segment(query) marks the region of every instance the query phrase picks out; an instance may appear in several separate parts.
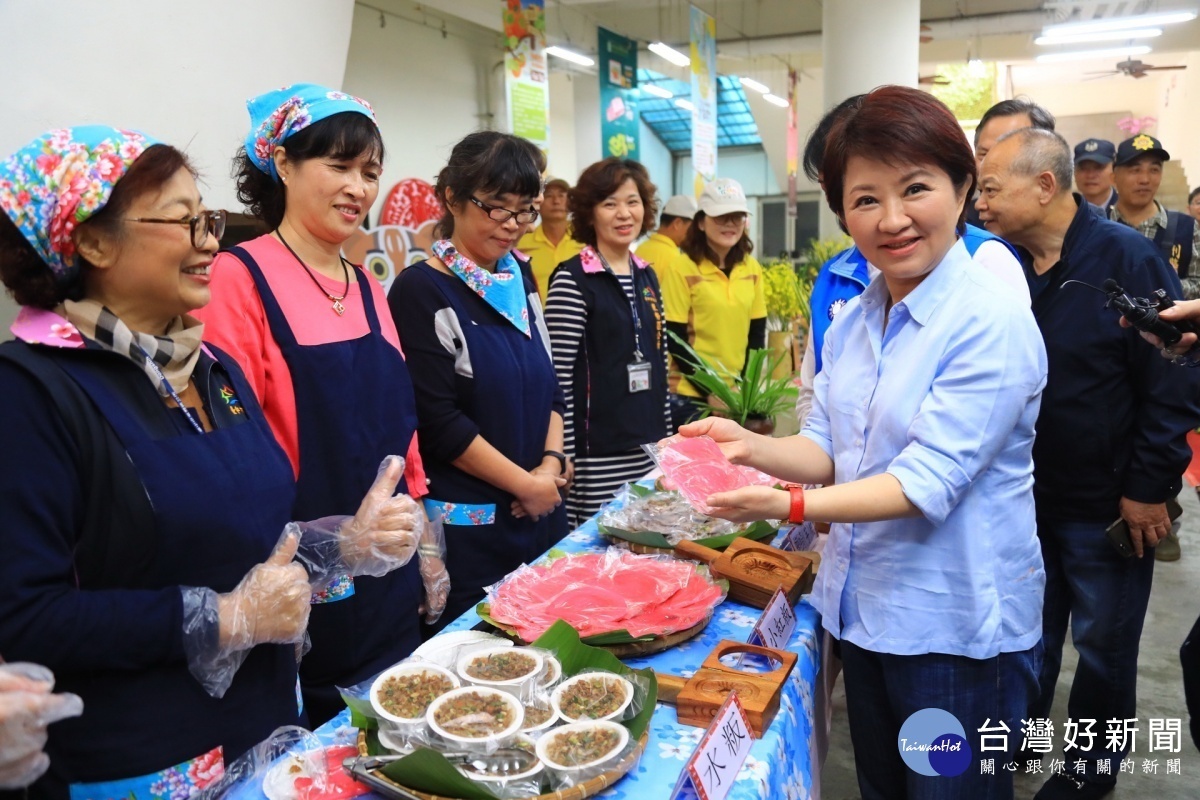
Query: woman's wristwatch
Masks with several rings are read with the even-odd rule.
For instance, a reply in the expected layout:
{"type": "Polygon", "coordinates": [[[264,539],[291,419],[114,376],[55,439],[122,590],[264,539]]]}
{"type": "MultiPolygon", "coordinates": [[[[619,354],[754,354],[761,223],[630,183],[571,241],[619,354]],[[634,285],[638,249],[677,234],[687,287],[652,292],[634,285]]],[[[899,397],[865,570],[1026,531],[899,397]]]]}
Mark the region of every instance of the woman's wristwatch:
{"type": "Polygon", "coordinates": [[[560,466],[560,475],[566,475],[567,471],[567,456],[562,452],[551,450],[546,450],[543,454],[543,458],[547,457],[551,457],[557,460],[560,466]]]}
{"type": "Polygon", "coordinates": [[[804,486],[797,484],[788,484],[786,487],[790,495],[790,508],[787,522],[791,524],[800,524],[804,522],[805,512],[804,486]]]}

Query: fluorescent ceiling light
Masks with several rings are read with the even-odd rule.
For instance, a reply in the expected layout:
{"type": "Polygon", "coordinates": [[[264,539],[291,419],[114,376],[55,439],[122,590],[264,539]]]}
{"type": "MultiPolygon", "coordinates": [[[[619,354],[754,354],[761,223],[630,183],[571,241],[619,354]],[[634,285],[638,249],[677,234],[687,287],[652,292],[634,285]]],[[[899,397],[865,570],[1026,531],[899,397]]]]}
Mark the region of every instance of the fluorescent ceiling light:
{"type": "Polygon", "coordinates": [[[695,107],[691,101],[683,98],[675,98],[674,105],[687,111],[694,111],[695,107]]]}
{"type": "Polygon", "coordinates": [[[595,63],[594,59],[563,47],[553,45],[545,48],[545,53],[583,66],[593,66],[595,63]]]}
{"type": "Polygon", "coordinates": [[[1190,21],[1198,17],[1195,10],[1156,13],[1137,16],[1079,21],[1046,26],[1042,31],[1043,35],[1073,34],[1092,33],[1105,31],[1143,29],[1162,25],[1175,24],[1190,21]]]}
{"type": "Polygon", "coordinates": [[[648,47],[649,50],[662,58],[675,65],[683,67],[690,66],[690,57],[666,44],[662,42],[653,42],[648,47]]]}
{"type": "Polygon", "coordinates": [[[1151,52],[1151,47],[1145,45],[1123,48],[1116,48],[1045,54],[1037,56],[1035,60],[1039,63],[1049,63],[1088,59],[1094,59],[1143,55],[1151,52]]]}
{"type": "Polygon", "coordinates": [[[672,92],[656,84],[650,83],[641,84],[641,89],[648,94],[664,99],[670,99],[674,96],[672,92]]]}
{"type": "Polygon", "coordinates": [[[788,107],[790,102],[786,99],[769,93],[764,95],[765,100],[779,107],[788,107]]]}
{"type": "Polygon", "coordinates": [[[1094,42],[1117,41],[1158,37],[1162,34],[1162,28],[1146,28],[1142,29],[1113,31],[1104,31],[1089,33],[1050,35],[1039,36],[1035,40],[1035,44],[1041,46],[1077,44],[1094,42]]]}
{"type": "Polygon", "coordinates": [[[761,94],[766,94],[770,92],[770,88],[767,86],[751,78],[741,77],[739,80],[742,86],[753,90],[761,94]]]}

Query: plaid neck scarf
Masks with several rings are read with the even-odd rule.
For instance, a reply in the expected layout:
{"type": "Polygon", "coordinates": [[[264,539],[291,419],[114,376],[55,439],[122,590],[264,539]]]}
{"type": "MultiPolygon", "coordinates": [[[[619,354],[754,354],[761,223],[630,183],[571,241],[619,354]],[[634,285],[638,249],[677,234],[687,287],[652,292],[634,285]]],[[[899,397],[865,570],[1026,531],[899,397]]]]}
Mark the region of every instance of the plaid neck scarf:
{"type": "Polygon", "coordinates": [[[155,386],[161,396],[167,397],[169,393],[159,377],[159,370],[177,394],[185,389],[198,360],[202,343],[203,323],[189,316],[175,317],[164,336],[158,336],[132,331],[111,311],[95,300],[67,301],[63,304],[62,314],[86,337],[91,339],[104,348],[125,356],[140,366],[155,386]],[[158,369],[149,363],[148,358],[153,360],[158,369]]]}

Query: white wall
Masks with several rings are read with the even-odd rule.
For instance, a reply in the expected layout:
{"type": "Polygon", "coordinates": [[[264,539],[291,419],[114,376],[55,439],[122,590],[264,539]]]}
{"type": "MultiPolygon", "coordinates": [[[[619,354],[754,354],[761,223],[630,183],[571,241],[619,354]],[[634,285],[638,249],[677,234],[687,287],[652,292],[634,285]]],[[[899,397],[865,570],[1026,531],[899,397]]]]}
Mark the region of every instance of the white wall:
{"type": "Polygon", "coordinates": [[[564,179],[573,185],[581,171],[589,162],[578,162],[576,155],[576,109],[575,86],[577,82],[587,80],[596,81],[595,76],[579,75],[555,70],[552,65],[549,77],[550,114],[550,128],[548,173],[551,177],[564,179]]]}
{"type": "Polygon", "coordinates": [[[1189,67],[1185,70],[1161,73],[1165,87],[1163,94],[1163,106],[1159,121],[1157,136],[1174,159],[1181,161],[1191,188],[1200,185],[1200,138],[1196,133],[1200,128],[1200,53],[1189,53],[1184,60],[1173,60],[1165,63],[1177,64],[1184,63],[1189,67]]]}
{"type": "MultiPolygon", "coordinates": [[[[493,74],[503,55],[496,34],[465,23],[457,24],[444,37],[440,31],[390,15],[382,28],[378,12],[355,5],[343,90],[367,99],[375,109],[387,152],[382,185],[385,192],[401,179],[415,177],[433,183],[439,170],[444,166],[454,144],[474,130],[504,127],[502,83],[493,74]]],[[[372,221],[378,218],[379,204],[371,213],[372,221]]]]}
{"type": "Polygon", "coordinates": [[[663,142],[656,136],[645,122],[639,120],[639,141],[640,155],[638,159],[647,170],[657,189],[660,209],[669,197],[676,193],[673,189],[673,155],[663,142]]]}
{"type": "MultiPolygon", "coordinates": [[[[202,173],[204,198],[211,207],[237,208],[229,163],[249,128],[244,99],[290,82],[316,82],[340,88],[349,44],[353,0],[219,0],[192,2],[153,0],[10,0],[0,3],[0,31],[4,32],[5,80],[0,82],[0,159],[49,128],[100,123],[139,129],[186,150],[202,173]]],[[[5,338],[15,308],[6,293],[0,301],[0,338],[5,338]]]]}

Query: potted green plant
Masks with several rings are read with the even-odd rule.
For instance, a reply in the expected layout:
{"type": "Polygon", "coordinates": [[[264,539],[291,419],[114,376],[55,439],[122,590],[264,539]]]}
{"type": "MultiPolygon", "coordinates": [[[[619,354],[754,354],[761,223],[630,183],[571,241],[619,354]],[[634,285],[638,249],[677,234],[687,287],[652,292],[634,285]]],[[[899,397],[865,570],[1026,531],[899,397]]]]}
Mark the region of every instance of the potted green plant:
{"type": "Polygon", "coordinates": [[[751,431],[769,435],[775,430],[775,414],[793,409],[798,391],[789,373],[784,377],[775,377],[773,373],[783,356],[773,355],[769,349],[753,349],[749,351],[745,367],[740,374],[700,355],[687,343],[673,333],[668,333],[684,348],[687,355],[683,360],[695,369],[693,373],[686,378],[709,398],[701,403],[706,413],[729,418],[751,431]]]}

